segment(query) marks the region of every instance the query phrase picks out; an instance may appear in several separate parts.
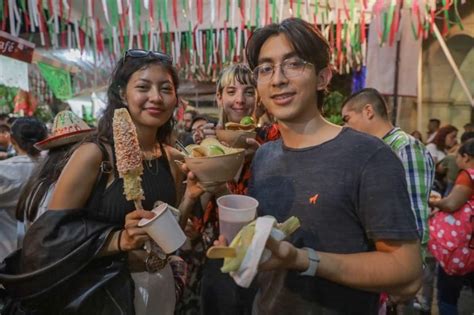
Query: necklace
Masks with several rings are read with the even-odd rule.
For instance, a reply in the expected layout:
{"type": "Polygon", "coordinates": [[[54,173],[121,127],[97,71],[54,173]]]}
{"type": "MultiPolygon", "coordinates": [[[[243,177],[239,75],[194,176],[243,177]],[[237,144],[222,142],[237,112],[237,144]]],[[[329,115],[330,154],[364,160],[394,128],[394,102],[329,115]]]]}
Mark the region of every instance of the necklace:
{"type": "Polygon", "coordinates": [[[159,156],[157,152],[157,147],[155,146],[152,152],[143,152],[142,150],[142,158],[145,166],[152,175],[158,175],[159,170],[158,159],[159,161],[159,156]],[[155,163],[155,170],[153,170],[153,160],[155,163]]]}
{"type": "Polygon", "coordinates": [[[148,169],[149,173],[156,176],[159,172],[159,158],[157,157],[153,159],[144,159],[145,168],[148,169]],[[153,168],[153,160],[155,165],[153,168]],[[153,169],[154,167],[155,169],[155,170],[153,169]]]}

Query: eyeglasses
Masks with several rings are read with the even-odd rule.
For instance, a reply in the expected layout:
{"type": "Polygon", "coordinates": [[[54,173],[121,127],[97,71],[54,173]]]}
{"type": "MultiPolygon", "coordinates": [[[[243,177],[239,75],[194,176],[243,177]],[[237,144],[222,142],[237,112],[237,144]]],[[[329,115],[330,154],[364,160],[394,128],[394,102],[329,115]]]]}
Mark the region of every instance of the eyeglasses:
{"type": "Polygon", "coordinates": [[[127,57],[139,58],[142,58],[150,56],[150,55],[155,58],[166,63],[172,64],[173,60],[171,56],[167,54],[161,52],[153,51],[138,49],[130,49],[125,52],[125,54],[123,59],[124,63],[127,57]]]}
{"type": "Polygon", "coordinates": [[[290,78],[295,77],[301,75],[307,65],[311,65],[313,64],[298,58],[289,58],[278,64],[265,63],[258,66],[253,70],[253,73],[256,81],[262,83],[270,81],[273,76],[275,69],[279,66],[282,72],[285,77],[290,78]]]}

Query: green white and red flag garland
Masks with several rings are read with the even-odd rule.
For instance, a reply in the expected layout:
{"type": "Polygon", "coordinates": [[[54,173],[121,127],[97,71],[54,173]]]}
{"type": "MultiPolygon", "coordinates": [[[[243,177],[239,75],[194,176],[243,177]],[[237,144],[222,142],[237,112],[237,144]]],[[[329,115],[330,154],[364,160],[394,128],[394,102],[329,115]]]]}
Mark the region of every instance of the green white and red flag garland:
{"type": "MultiPolygon", "coordinates": [[[[252,0],[84,0],[76,15],[72,14],[73,0],[0,0],[0,29],[18,37],[21,28],[40,33],[41,45],[56,48],[76,48],[82,50],[90,48],[99,56],[109,52],[118,59],[125,49],[136,48],[160,50],[172,55],[178,66],[190,77],[194,75],[214,77],[223,65],[244,60],[244,45],[255,28],[292,16],[302,18],[320,27],[331,43],[332,60],[338,72],[346,72],[363,64],[366,53],[366,26],[373,15],[380,15],[382,21],[377,30],[380,45],[393,45],[397,38],[402,0],[252,0]]],[[[432,29],[435,18],[443,18],[443,33],[447,34],[454,23],[462,27],[457,6],[466,0],[403,0],[403,6],[411,11],[413,36],[426,38],[432,29]],[[454,6],[454,15],[449,12],[450,6],[454,6]]]]}

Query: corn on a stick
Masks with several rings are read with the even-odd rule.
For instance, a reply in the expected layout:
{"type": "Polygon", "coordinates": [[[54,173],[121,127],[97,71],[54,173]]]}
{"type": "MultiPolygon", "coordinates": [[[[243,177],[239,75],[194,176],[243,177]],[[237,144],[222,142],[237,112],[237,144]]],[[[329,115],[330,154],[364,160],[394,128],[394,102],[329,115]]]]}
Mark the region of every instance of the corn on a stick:
{"type": "Polygon", "coordinates": [[[124,194],[127,200],[134,201],[136,209],[143,209],[141,202],[144,198],[141,183],[141,176],[143,173],[143,166],[140,146],[138,140],[136,128],[132,121],[127,109],[123,108],[114,110],[113,127],[114,143],[116,155],[116,163],[119,176],[124,182],[124,194]]]}

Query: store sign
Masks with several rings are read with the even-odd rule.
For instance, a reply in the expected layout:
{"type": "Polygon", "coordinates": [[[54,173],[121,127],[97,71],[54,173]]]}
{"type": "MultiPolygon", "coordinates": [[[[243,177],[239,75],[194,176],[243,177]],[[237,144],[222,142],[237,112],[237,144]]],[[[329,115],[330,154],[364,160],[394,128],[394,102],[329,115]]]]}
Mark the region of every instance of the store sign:
{"type": "Polygon", "coordinates": [[[0,31],[0,55],[6,56],[15,59],[29,63],[31,63],[35,46],[33,43],[27,41],[20,38],[17,38],[6,32],[0,31]]]}

